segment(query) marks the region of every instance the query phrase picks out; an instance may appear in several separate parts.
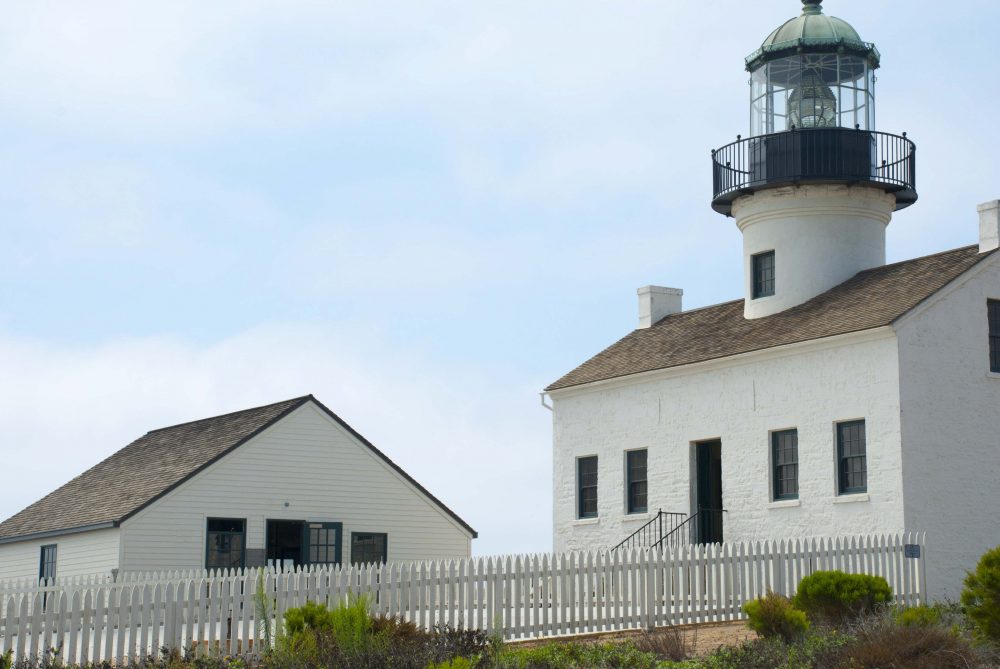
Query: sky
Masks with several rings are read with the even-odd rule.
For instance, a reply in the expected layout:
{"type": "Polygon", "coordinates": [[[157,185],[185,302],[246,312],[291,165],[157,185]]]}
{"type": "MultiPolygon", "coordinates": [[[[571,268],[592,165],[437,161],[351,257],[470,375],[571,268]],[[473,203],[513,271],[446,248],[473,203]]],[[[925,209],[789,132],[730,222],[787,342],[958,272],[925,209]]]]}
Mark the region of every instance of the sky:
{"type": "MultiPolygon", "coordinates": [[[[800,12],[798,0],[420,0],[54,2],[9,0],[0,33],[0,517],[10,516],[150,429],[313,393],[476,528],[475,554],[551,550],[551,414],[539,404],[543,387],[636,327],[638,286],[653,284],[683,288],[686,309],[741,297],[741,238],[734,224],[711,210],[710,150],[749,132],[749,87],[743,61],[777,25],[800,12]]],[[[939,3],[892,0],[826,0],[825,11],[850,21],[884,55],[876,87],[877,129],[908,134],[917,144],[919,203],[896,216],[887,231],[890,262],[976,242],[978,203],[1000,197],[997,131],[1000,3],[984,0],[939,3]]]]}

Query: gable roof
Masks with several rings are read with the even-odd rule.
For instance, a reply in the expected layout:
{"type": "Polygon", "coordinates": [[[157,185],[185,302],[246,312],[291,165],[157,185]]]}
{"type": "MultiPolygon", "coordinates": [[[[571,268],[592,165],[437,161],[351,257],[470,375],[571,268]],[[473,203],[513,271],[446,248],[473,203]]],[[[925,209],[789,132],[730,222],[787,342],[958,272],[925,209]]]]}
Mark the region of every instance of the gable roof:
{"type": "Polygon", "coordinates": [[[744,319],[744,299],[670,315],[648,328],[634,331],[545,388],[551,391],[624,376],[707,361],[790,344],[850,333],[890,325],[959,276],[993,253],[980,253],[977,244],[928,256],[866,270],[826,292],[802,304],[779,313],[756,319],[744,319]]]}
{"type": "Polygon", "coordinates": [[[0,524],[0,543],[29,538],[117,526],[306,403],[311,401],[476,538],[476,531],[334,413],[311,395],[151,431],[46,496],[0,524]]]}

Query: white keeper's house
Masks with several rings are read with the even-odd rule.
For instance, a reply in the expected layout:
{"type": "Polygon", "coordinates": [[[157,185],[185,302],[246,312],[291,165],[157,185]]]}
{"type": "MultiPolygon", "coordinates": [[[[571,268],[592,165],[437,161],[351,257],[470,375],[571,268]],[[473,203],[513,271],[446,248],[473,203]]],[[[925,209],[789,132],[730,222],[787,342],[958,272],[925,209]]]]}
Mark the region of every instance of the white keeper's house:
{"type": "MultiPolygon", "coordinates": [[[[927,533],[927,573],[931,596],[956,596],[963,576],[985,550],[1000,543],[1000,214],[1000,200],[979,205],[979,243],[886,266],[885,231],[894,212],[915,203],[915,146],[909,138],[875,130],[874,74],[881,55],[847,23],[823,13],[819,0],[803,0],[803,13],[777,28],[745,62],[751,78],[751,134],[713,152],[714,210],[733,219],[743,239],[744,281],[742,300],[684,311],[681,290],[654,286],[639,289],[639,327],[547,387],[554,411],[554,542],[556,551],[614,545],[648,545],[669,539],[709,542],[923,531],[927,533]]],[[[951,223],[967,220],[972,233],[976,213],[971,205],[951,223]]]]}
{"type": "Polygon", "coordinates": [[[51,578],[136,571],[247,567],[277,562],[296,565],[420,560],[469,556],[476,531],[312,395],[269,405],[150,431],[97,465],[0,524],[0,579],[51,578]]]}

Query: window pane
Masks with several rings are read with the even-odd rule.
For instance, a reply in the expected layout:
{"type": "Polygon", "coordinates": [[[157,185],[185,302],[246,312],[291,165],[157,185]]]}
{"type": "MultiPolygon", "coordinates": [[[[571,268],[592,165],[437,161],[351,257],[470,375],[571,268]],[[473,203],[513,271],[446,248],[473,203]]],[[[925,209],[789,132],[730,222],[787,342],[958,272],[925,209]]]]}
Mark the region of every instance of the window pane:
{"type": "Polygon", "coordinates": [[[752,297],[755,299],[761,297],[769,296],[775,294],[775,253],[772,251],[752,256],[752,297]]]}
{"type": "Polygon", "coordinates": [[[579,518],[596,517],[597,511],[598,460],[596,456],[578,459],[578,484],[579,518]]]}
{"type": "Polygon", "coordinates": [[[206,568],[211,569],[238,568],[243,566],[245,561],[245,519],[208,519],[207,523],[206,544],[206,568]]]}
{"type": "Polygon", "coordinates": [[[626,484],[628,493],[627,508],[628,513],[643,513],[647,511],[647,450],[627,452],[626,457],[626,484]]]}
{"type": "Polygon", "coordinates": [[[867,474],[865,425],[864,421],[855,421],[847,423],[842,423],[837,426],[838,441],[839,477],[839,492],[844,493],[866,492],[867,488],[867,474]]]}
{"type": "Polygon", "coordinates": [[[797,437],[797,430],[789,430],[772,433],[772,452],[774,496],[776,500],[797,498],[798,494],[797,437]]]}
{"type": "Polygon", "coordinates": [[[47,545],[41,547],[40,552],[39,575],[39,579],[54,579],[56,576],[56,545],[47,545]]]}
{"type": "Polygon", "coordinates": [[[1000,373],[1000,300],[988,300],[988,307],[989,333],[990,359],[990,368],[992,372],[1000,373]]]}
{"type": "Polygon", "coordinates": [[[357,564],[384,563],[387,561],[387,535],[382,533],[352,533],[352,546],[351,551],[352,563],[357,564]]]}

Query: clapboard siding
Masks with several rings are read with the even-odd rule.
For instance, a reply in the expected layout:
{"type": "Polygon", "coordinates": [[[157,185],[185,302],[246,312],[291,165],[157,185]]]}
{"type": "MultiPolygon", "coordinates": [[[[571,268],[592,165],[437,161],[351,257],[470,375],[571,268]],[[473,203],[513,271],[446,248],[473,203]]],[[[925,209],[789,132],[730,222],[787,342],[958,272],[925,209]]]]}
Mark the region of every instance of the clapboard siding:
{"type": "Polygon", "coordinates": [[[0,580],[13,579],[37,578],[39,573],[40,548],[44,545],[57,544],[56,578],[96,574],[107,574],[118,567],[119,555],[119,529],[113,528],[6,544],[0,544],[0,580]]]}
{"type": "Polygon", "coordinates": [[[204,567],[206,517],[247,518],[247,547],[264,549],[266,519],[283,519],[342,522],[344,542],[343,560],[348,561],[351,531],[388,533],[389,560],[434,559],[469,556],[472,539],[466,530],[340,426],[310,402],[122,524],[124,550],[123,569],[128,571],[204,567]]]}

